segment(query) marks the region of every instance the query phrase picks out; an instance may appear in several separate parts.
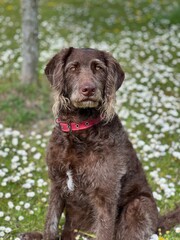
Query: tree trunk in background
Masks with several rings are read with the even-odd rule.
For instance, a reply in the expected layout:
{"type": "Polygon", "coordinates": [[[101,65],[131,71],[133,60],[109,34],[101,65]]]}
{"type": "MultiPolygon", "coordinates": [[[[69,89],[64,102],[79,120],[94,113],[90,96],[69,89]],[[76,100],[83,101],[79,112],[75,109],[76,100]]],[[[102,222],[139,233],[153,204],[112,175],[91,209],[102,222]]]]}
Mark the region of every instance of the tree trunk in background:
{"type": "Polygon", "coordinates": [[[38,24],[38,0],[21,0],[22,8],[22,66],[21,79],[22,83],[29,84],[35,82],[37,82],[38,76],[38,24]]]}

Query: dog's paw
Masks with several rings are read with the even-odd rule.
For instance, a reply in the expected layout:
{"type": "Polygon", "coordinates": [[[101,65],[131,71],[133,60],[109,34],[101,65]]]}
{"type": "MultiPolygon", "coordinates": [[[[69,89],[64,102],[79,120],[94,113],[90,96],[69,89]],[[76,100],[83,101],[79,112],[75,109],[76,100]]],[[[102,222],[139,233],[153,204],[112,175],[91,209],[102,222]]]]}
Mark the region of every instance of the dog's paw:
{"type": "Polygon", "coordinates": [[[37,232],[26,232],[28,233],[24,233],[20,235],[20,240],[43,240],[43,235],[41,233],[37,232]]]}

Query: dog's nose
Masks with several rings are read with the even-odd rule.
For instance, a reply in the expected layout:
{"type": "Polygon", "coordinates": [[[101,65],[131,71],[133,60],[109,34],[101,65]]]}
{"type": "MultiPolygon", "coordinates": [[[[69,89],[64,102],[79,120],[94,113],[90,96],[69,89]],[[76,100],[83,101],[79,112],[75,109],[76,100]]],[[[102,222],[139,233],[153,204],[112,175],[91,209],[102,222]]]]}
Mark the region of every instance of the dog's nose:
{"type": "Polygon", "coordinates": [[[96,90],[96,86],[95,88],[94,84],[86,84],[81,87],[81,92],[84,96],[89,97],[94,95],[96,90]]]}

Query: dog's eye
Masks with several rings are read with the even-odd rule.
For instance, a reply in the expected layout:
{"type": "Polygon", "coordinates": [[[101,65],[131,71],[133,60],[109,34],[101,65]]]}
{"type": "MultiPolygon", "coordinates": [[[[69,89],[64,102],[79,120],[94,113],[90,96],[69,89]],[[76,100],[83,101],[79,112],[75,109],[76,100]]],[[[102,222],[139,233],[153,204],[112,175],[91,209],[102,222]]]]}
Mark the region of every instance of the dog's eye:
{"type": "Polygon", "coordinates": [[[70,71],[74,72],[75,70],[76,72],[76,66],[72,66],[71,68],[70,66],[70,71]]]}
{"type": "Polygon", "coordinates": [[[98,71],[102,69],[100,66],[96,65],[95,68],[96,71],[98,71]]]}

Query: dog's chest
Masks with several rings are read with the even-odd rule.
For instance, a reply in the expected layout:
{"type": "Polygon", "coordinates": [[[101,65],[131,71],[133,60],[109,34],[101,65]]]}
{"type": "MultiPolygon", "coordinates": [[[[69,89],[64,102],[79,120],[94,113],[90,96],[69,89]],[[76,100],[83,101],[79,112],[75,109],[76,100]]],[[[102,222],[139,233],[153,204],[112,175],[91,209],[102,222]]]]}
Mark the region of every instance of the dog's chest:
{"type": "Polygon", "coordinates": [[[102,144],[102,139],[98,139],[94,141],[89,142],[87,138],[83,140],[85,141],[78,142],[70,140],[62,142],[62,140],[56,145],[52,144],[49,149],[49,153],[47,159],[49,170],[49,175],[52,180],[57,184],[60,189],[62,195],[70,194],[73,196],[85,196],[92,192],[97,188],[103,188],[113,184],[114,180],[111,183],[110,179],[116,178],[116,173],[119,168],[116,163],[116,159],[113,149],[108,146],[104,147],[104,144],[102,144]]]}
{"type": "Polygon", "coordinates": [[[80,195],[85,197],[85,196],[87,193],[88,189],[92,187],[92,184],[89,179],[89,175],[84,171],[79,171],[78,173],[76,169],[71,169],[69,168],[60,172],[56,179],[58,179],[58,184],[62,195],[66,197],[69,196],[74,197],[72,198],[76,199],[76,195],[78,199],[80,195]]]}
{"type": "MultiPolygon", "coordinates": [[[[58,183],[59,187],[61,190],[62,195],[66,195],[64,196],[70,195],[76,198],[76,196],[85,196],[86,195],[93,190],[98,183],[100,178],[98,175],[97,166],[101,158],[98,154],[91,152],[91,153],[72,155],[68,154],[67,156],[66,154],[61,158],[59,159],[58,164],[59,165],[53,166],[55,167],[50,166],[50,170],[52,170],[56,168],[54,175],[54,179],[56,183],[58,183]]],[[[101,164],[101,169],[103,169],[103,167],[101,164]]]]}

